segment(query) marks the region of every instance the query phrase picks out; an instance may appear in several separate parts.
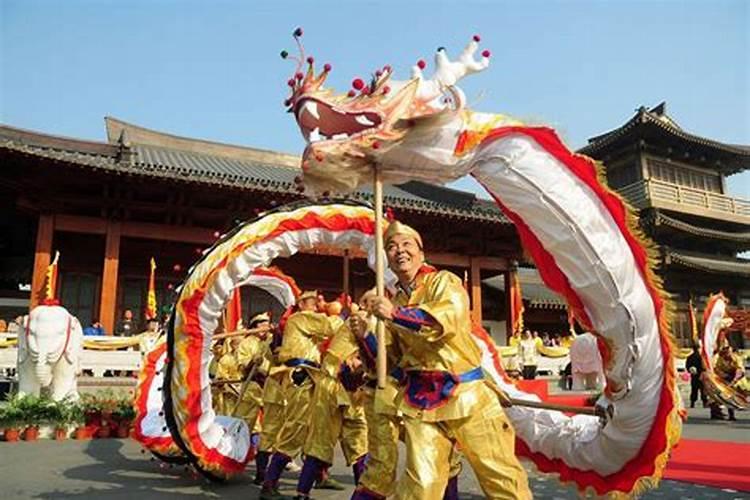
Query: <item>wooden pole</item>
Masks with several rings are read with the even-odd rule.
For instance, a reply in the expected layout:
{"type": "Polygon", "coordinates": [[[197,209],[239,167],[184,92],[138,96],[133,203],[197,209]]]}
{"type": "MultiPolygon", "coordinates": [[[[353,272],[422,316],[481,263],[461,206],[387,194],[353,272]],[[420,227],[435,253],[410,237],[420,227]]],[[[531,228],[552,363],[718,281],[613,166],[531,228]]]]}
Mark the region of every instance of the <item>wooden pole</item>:
{"type": "MultiPolygon", "coordinates": [[[[380,169],[376,166],[374,170],[374,192],[375,206],[376,276],[376,292],[378,296],[384,296],[384,247],[382,227],[383,227],[383,184],[380,169]]],[[[376,362],[377,372],[377,382],[378,388],[385,389],[387,370],[387,362],[385,336],[385,324],[382,320],[378,320],[376,328],[377,346],[377,358],[376,362]]]]}
{"type": "Polygon", "coordinates": [[[343,263],[343,275],[342,292],[348,295],[350,286],[349,284],[350,278],[349,280],[350,270],[350,262],[349,253],[348,249],[344,250],[343,263]]]}
{"type": "Polygon", "coordinates": [[[232,337],[252,335],[253,334],[272,331],[272,327],[258,327],[260,328],[248,329],[243,329],[232,332],[229,332],[213,335],[211,340],[214,341],[232,337]]]}
{"type": "Polygon", "coordinates": [[[514,398],[509,398],[509,399],[513,406],[519,406],[563,412],[589,415],[598,417],[602,416],[602,410],[597,407],[584,407],[552,403],[532,401],[514,398]]]}

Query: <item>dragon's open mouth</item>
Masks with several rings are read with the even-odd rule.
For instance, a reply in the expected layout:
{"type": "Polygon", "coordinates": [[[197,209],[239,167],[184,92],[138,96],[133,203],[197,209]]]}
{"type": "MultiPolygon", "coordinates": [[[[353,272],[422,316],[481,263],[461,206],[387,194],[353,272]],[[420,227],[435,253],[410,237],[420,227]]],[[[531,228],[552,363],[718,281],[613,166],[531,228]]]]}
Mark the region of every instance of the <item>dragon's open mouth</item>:
{"type": "Polygon", "coordinates": [[[362,112],[348,112],[335,108],[324,102],[308,98],[300,100],[296,109],[296,118],[305,139],[310,143],[328,140],[346,140],[366,130],[379,127],[382,121],[381,117],[375,112],[366,111],[362,112]]]}

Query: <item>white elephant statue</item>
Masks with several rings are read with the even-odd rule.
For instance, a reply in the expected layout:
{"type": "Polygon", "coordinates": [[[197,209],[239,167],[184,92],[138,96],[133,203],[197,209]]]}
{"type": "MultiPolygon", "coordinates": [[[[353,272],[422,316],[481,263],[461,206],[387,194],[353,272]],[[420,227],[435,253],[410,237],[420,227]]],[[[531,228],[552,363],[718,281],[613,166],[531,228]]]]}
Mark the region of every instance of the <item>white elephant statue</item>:
{"type": "Polygon", "coordinates": [[[570,348],[570,356],[572,367],[573,390],[602,390],[605,380],[602,359],[598,346],[596,337],[592,334],[587,332],[576,337],[570,348]]]}
{"type": "Polygon", "coordinates": [[[38,305],[24,318],[23,329],[18,336],[18,362],[19,394],[30,394],[39,395],[41,388],[49,388],[51,398],[57,401],[67,398],[78,399],[77,376],[80,372],[83,343],[83,333],[79,320],[68,312],[64,307],[57,305],[38,305]]]}

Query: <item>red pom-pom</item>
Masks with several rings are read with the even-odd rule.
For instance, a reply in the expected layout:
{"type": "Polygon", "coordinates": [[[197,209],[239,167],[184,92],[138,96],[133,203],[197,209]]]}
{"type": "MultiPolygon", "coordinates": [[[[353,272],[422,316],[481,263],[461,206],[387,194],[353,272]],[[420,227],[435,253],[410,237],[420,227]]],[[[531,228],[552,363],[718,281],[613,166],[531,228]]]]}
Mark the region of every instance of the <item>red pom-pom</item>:
{"type": "Polygon", "coordinates": [[[295,83],[295,80],[293,79],[289,79],[287,82],[288,86],[293,87],[294,87],[295,83]]]}
{"type": "Polygon", "coordinates": [[[425,66],[426,68],[426,62],[423,60],[421,59],[417,61],[417,66],[420,70],[424,70],[425,66]]]}
{"type": "Polygon", "coordinates": [[[365,85],[363,80],[359,78],[357,78],[352,81],[352,87],[357,90],[359,90],[363,89],[364,85],[365,85]]]}
{"type": "Polygon", "coordinates": [[[326,63],[323,68],[325,72],[327,72],[331,71],[332,67],[331,64],[327,63],[326,63]]]}
{"type": "Polygon", "coordinates": [[[385,65],[383,69],[384,72],[390,72],[392,71],[392,67],[389,65],[385,65]]]}
{"type": "Polygon", "coordinates": [[[298,80],[302,80],[304,76],[303,73],[299,72],[298,71],[295,75],[295,78],[298,80]]]}
{"type": "Polygon", "coordinates": [[[292,104],[292,100],[291,99],[287,99],[284,101],[284,105],[286,106],[290,106],[292,104]]]}
{"type": "Polygon", "coordinates": [[[382,70],[376,70],[375,75],[377,77],[383,76],[382,75],[382,70]]]}
{"type": "Polygon", "coordinates": [[[486,58],[489,58],[491,56],[491,52],[489,50],[485,50],[482,52],[482,56],[486,58]]]}
{"type": "Polygon", "coordinates": [[[348,97],[354,97],[356,94],[357,93],[353,90],[349,90],[347,94],[348,97]]]}
{"type": "Polygon", "coordinates": [[[372,143],[372,148],[375,149],[379,149],[380,147],[380,143],[376,141],[372,143]]]}
{"type": "Polygon", "coordinates": [[[479,42],[481,41],[481,37],[477,34],[476,33],[473,37],[473,39],[475,42],[479,42]]]}
{"type": "Polygon", "coordinates": [[[308,56],[306,60],[308,64],[313,64],[314,62],[314,58],[312,56],[308,56]]]}
{"type": "Polygon", "coordinates": [[[385,95],[389,93],[391,89],[390,88],[389,86],[385,86],[382,91],[383,95],[385,95]]]}
{"type": "Polygon", "coordinates": [[[300,37],[303,35],[303,31],[301,27],[297,27],[293,33],[293,35],[296,37],[300,37]]]}

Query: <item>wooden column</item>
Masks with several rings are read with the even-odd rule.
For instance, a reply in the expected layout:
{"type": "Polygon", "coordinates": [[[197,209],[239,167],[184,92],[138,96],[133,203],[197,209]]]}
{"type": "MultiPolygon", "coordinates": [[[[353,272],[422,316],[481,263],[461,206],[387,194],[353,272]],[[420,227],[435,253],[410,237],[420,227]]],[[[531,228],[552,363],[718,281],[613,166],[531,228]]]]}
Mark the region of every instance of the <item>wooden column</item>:
{"type": "Polygon", "coordinates": [[[482,321],[482,304],[481,281],[481,270],[478,259],[472,258],[470,262],[470,276],[471,290],[472,318],[477,324],[481,325],[482,321]]]}
{"type": "Polygon", "coordinates": [[[504,281],[506,297],[506,346],[513,334],[513,325],[516,319],[514,313],[516,306],[512,289],[514,275],[517,273],[517,268],[512,265],[504,274],[504,281]]]}
{"type": "Polygon", "coordinates": [[[51,261],[52,246],[54,231],[54,215],[43,214],[39,216],[32,281],[30,296],[30,310],[39,304],[44,295],[46,271],[51,261]]]}
{"type": "Polygon", "coordinates": [[[344,250],[343,261],[343,278],[342,291],[345,295],[349,293],[350,283],[350,259],[348,250],[344,250]]]}
{"type": "Polygon", "coordinates": [[[121,235],[121,226],[120,222],[107,221],[104,260],[102,276],[99,319],[106,332],[110,335],[114,334],[118,276],[119,258],[119,251],[121,235]]]}

